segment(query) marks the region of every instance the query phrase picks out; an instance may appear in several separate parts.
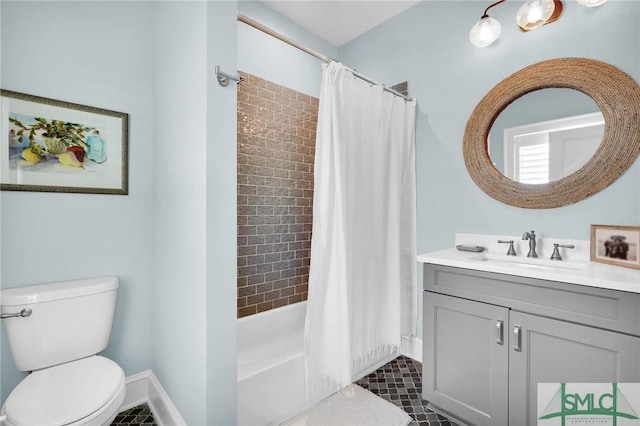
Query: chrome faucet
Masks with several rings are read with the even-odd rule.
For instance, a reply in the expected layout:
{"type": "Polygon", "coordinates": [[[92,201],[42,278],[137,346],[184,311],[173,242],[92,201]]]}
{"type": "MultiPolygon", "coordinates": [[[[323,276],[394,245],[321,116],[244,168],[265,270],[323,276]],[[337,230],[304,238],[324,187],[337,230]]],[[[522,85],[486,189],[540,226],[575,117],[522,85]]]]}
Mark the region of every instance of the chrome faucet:
{"type": "Polygon", "coordinates": [[[535,250],[536,248],[536,240],[535,231],[531,230],[533,231],[527,232],[525,232],[522,237],[522,240],[529,240],[529,251],[527,255],[527,257],[535,258],[539,257],[538,256],[535,250]]]}

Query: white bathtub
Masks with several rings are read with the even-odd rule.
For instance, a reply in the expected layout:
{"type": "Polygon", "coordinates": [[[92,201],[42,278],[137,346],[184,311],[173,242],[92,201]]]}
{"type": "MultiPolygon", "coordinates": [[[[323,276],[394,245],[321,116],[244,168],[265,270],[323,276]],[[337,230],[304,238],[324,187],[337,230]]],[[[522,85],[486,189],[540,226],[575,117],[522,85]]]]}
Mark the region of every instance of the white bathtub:
{"type": "Polygon", "coordinates": [[[303,338],[306,307],[306,301],[238,319],[238,407],[237,420],[239,426],[260,426],[277,424],[299,413],[320,400],[309,401],[305,399],[303,355],[304,338],[303,338]]]}
{"type": "MultiPolygon", "coordinates": [[[[305,400],[304,373],[304,326],[307,302],[302,302],[238,319],[238,402],[237,421],[239,426],[255,426],[276,425],[308,408],[330,394],[330,390],[324,395],[315,396],[312,400],[305,400]]],[[[353,375],[353,382],[392,360],[396,355],[384,355],[353,375]]]]}

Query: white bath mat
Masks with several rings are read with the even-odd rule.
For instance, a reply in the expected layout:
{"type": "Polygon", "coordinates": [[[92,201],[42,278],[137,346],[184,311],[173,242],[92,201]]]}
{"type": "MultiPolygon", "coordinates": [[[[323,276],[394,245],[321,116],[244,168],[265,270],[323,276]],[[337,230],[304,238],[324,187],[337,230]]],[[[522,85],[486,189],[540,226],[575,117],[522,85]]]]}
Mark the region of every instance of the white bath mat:
{"type": "Polygon", "coordinates": [[[330,396],[302,413],[285,422],[280,426],[401,426],[407,426],[411,420],[410,416],[403,410],[355,384],[350,384],[335,394],[330,396]]]}

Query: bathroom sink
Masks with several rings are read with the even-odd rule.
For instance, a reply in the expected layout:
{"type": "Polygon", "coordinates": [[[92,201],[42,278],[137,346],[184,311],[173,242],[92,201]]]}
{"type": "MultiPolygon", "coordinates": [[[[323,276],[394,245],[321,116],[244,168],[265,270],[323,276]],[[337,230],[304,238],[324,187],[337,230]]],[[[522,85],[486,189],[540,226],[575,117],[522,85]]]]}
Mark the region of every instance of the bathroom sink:
{"type": "Polygon", "coordinates": [[[561,261],[546,259],[521,257],[501,255],[491,254],[486,253],[474,260],[504,265],[510,265],[520,267],[540,269],[562,268],[567,269],[580,270],[586,268],[586,263],[584,262],[561,261]]]}

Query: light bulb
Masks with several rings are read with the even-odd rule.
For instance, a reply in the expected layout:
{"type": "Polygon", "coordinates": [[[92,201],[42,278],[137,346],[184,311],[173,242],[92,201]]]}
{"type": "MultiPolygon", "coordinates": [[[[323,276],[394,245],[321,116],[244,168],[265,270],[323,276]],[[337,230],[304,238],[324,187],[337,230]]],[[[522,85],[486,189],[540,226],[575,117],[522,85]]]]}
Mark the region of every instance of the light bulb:
{"type": "Polygon", "coordinates": [[[555,9],[555,5],[553,0],[527,0],[523,6],[519,10],[516,16],[516,21],[523,30],[529,31],[540,27],[545,24],[552,15],[555,9]]]}
{"type": "Polygon", "coordinates": [[[587,7],[594,7],[599,6],[607,2],[609,0],[577,0],[577,3],[587,7]]]}
{"type": "Polygon", "coordinates": [[[499,36],[501,32],[501,24],[496,20],[488,16],[484,16],[474,25],[470,31],[469,36],[471,43],[478,47],[485,47],[493,43],[499,36]]]}

